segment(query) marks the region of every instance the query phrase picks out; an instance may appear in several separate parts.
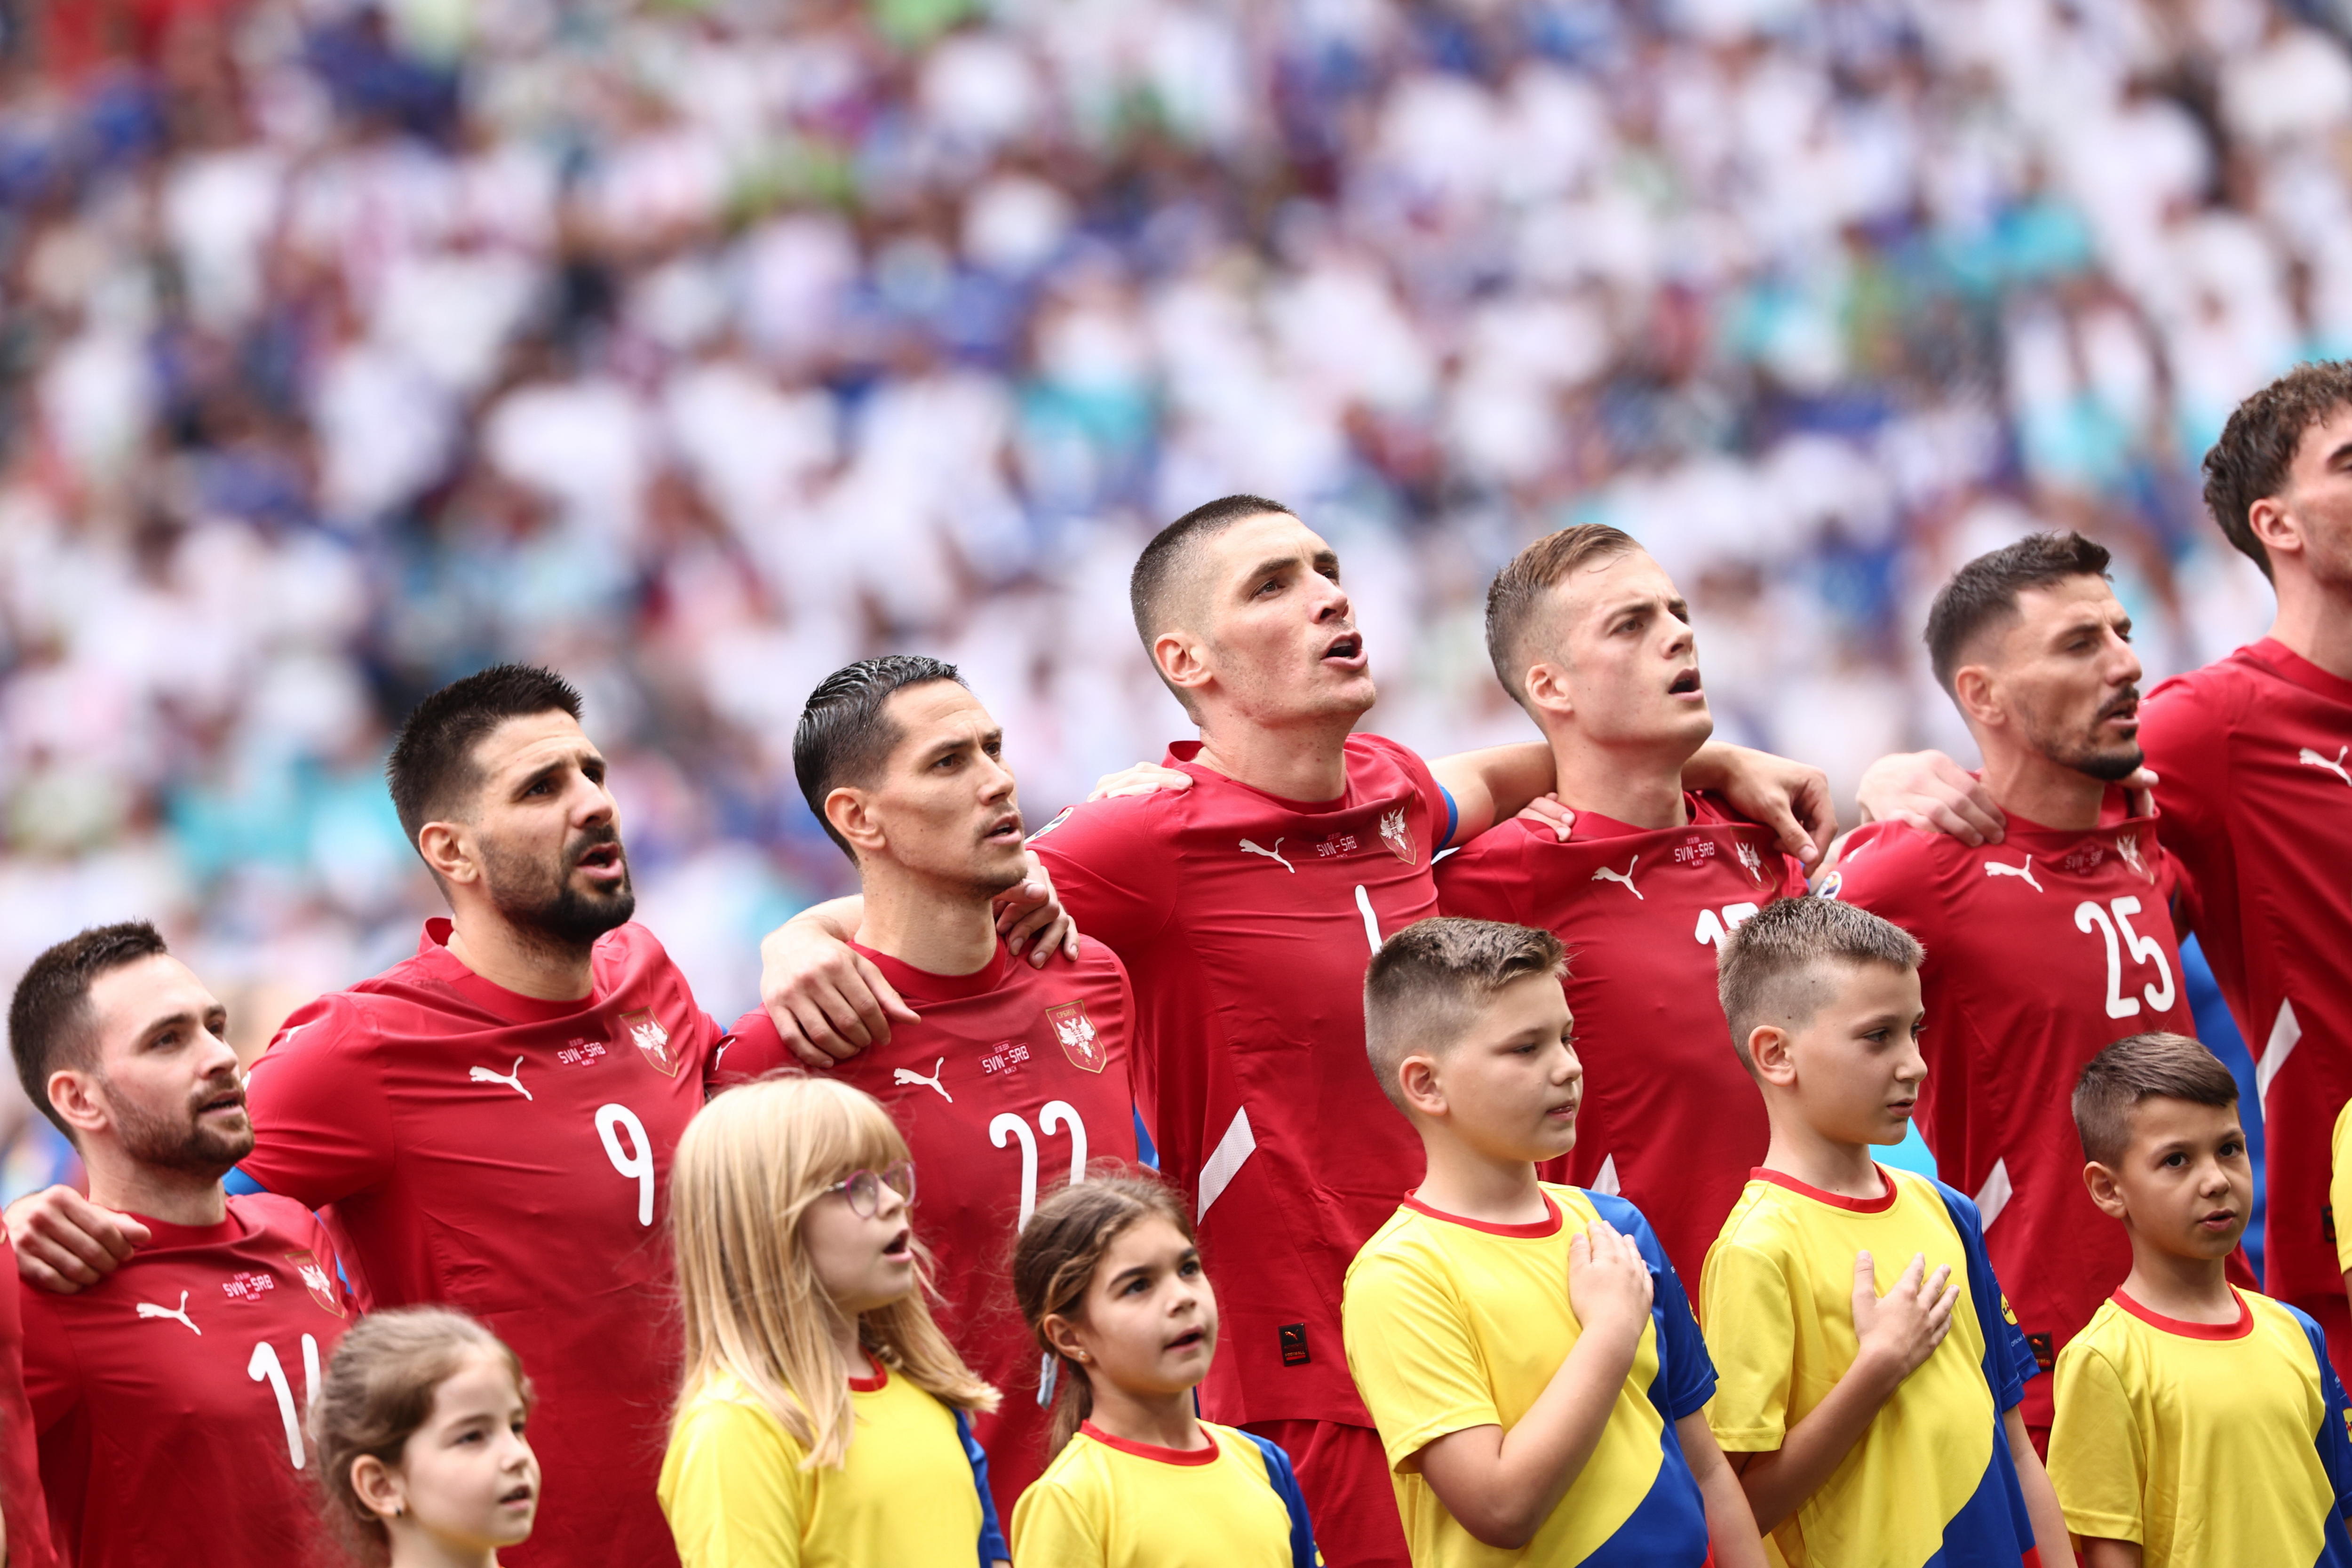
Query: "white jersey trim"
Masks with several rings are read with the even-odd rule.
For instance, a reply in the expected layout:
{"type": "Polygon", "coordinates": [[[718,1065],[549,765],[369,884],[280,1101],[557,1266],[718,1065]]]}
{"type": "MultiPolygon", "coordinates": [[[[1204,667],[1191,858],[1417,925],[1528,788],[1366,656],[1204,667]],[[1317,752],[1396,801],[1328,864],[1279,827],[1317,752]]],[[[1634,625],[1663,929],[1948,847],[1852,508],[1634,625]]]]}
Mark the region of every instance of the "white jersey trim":
{"type": "Polygon", "coordinates": [[[1213,1205],[1229,1185],[1257,1146],[1245,1108],[1238,1108],[1231,1123],[1204,1163],[1200,1176],[1196,1224],[1204,1219],[1213,1205]]]}
{"type": "Polygon", "coordinates": [[[2284,999],[2267,1040],[2263,1054],[2256,1068],[2257,1105],[2266,1118],[2266,1095],[2273,1082],[2300,1041],[2303,1029],[2293,1010],[2291,999],[2284,999]]]}
{"type": "Polygon", "coordinates": [[[1998,1158],[1981,1187],[1974,1195],[1974,1202],[1979,1210],[1983,1226],[1988,1232],[2013,1196],[2013,1186],[2003,1158],[1998,1158]]]}

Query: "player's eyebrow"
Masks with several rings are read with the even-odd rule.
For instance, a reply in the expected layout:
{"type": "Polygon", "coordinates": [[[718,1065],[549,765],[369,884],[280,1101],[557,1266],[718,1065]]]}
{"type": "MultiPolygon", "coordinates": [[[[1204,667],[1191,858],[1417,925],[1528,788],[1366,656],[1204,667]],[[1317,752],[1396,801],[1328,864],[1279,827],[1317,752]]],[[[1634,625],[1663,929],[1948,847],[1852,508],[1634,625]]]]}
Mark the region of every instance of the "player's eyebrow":
{"type": "Polygon", "coordinates": [[[191,1009],[183,1009],[150,1021],[137,1037],[139,1043],[145,1044],[171,1028],[202,1025],[215,1010],[225,1019],[225,1011],[216,1007],[203,1016],[191,1009]]]}
{"type": "Polygon", "coordinates": [[[1244,589],[1264,578],[1279,574],[1296,565],[1298,558],[1293,553],[1263,560],[1252,567],[1244,579],[1244,589]]]}

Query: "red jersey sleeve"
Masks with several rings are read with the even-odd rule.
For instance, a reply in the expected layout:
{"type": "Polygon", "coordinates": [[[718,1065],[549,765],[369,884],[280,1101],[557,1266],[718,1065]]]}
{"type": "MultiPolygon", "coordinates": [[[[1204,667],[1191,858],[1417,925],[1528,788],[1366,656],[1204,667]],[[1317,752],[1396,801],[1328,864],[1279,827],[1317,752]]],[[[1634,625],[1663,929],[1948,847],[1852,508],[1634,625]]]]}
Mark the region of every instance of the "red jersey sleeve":
{"type": "Polygon", "coordinates": [[[1045,825],[1030,841],[1053,879],[1057,894],[1082,932],[1127,958],[1160,933],[1174,914],[1172,863],[1167,834],[1153,820],[1167,805],[1159,794],[1092,801],[1070,807],[1045,825]]]}
{"type": "Polygon", "coordinates": [[[389,1103],[373,1051],[377,1033],[366,1012],[349,993],[335,993],[320,999],[291,1016],[247,1076],[247,1105],[257,1140],[240,1167],[267,1191],[288,1196],[314,1210],[374,1186],[391,1176],[395,1142],[389,1103]]]}
{"type": "Polygon", "coordinates": [[[1822,884],[1822,895],[1851,902],[1896,924],[1926,942],[1944,909],[1934,894],[1933,838],[1895,822],[1874,822],[1858,826],[1848,839],[1838,864],[1822,884]]]}
{"type": "Polygon", "coordinates": [[[1433,868],[1441,912],[1445,915],[1522,924],[1535,923],[1527,896],[1533,879],[1526,865],[1529,829],[1515,821],[1497,824],[1477,840],[1477,854],[1452,853],[1435,862],[1433,868]]]}
{"type": "Polygon", "coordinates": [[[2160,683],[2143,702],[2138,737],[2148,767],[2158,775],[2156,797],[2162,816],[2159,830],[2165,848],[2180,874],[2178,906],[2185,926],[2195,927],[2199,888],[2229,889],[2235,884],[2227,824],[2231,789],[2228,732],[2233,714],[2228,710],[2242,689],[2209,668],[2193,678],[2177,678],[2160,683]]]}
{"type": "Polygon", "coordinates": [[[778,1030],[763,1010],[756,1008],[743,1014],[726,1035],[714,1057],[712,1085],[714,1090],[737,1086],[781,1069],[800,1069],[801,1064],[785,1046],[778,1030]]]}

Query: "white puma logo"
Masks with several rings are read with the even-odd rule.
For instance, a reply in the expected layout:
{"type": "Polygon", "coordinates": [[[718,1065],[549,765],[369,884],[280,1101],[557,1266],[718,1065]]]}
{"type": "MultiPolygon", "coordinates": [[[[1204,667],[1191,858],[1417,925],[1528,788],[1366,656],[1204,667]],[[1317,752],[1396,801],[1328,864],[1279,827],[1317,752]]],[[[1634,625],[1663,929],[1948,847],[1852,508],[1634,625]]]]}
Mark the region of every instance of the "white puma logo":
{"type": "Polygon", "coordinates": [[[2308,747],[2300,749],[2298,760],[2301,763],[2323,768],[2334,773],[2348,785],[2352,785],[2352,771],[2347,771],[2345,761],[2348,753],[2352,753],[2352,745],[2340,749],[2337,756],[2333,762],[2308,747]]]}
{"type": "Polygon", "coordinates": [[[1272,859],[1282,865],[1286,870],[1295,875],[1295,868],[1277,852],[1283,839],[1278,837],[1271,849],[1260,847],[1246,837],[1239,841],[1239,847],[1244,852],[1272,859]]]}
{"type": "Polygon", "coordinates": [[[952,1097],[944,1088],[940,1079],[944,1057],[936,1059],[933,1075],[927,1077],[906,1068],[894,1069],[894,1083],[900,1085],[927,1085],[932,1088],[944,1099],[953,1104],[952,1097]]]}
{"type": "Polygon", "coordinates": [[[469,1081],[505,1084],[527,1100],[535,1098],[520,1082],[520,1068],[525,1058],[519,1056],[515,1060],[514,1068],[508,1074],[502,1075],[484,1067],[476,1066],[469,1068],[469,1081]]]}
{"type": "Polygon", "coordinates": [[[1596,881],[1606,880],[1621,883],[1639,900],[1646,901],[1645,898],[1635,886],[1632,876],[1639,858],[1637,853],[1630,861],[1624,872],[1618,872],[1604,866],[1595,870],[1590,879],[1596,881]]]}
{"type": "Polygon", "coordinates": [[[156,1319],[178,1321],[200,1337],[202,1331],[193,1321],[186,1310],[189,1292],[184,1289],[181,1292],[179,1308],[173,1309],[143,1302],[136,1303],[136,1315],[141,1320],[156,1319]]]}
{"type": "Polygon", "coordinates": [[[2006,875],[2021,878],[2039,893],[2045,890],[2032,873],[2032,856],[2027,855],[2023,867],[2012,866],[2005,863],[1987,862],[1984,868],[1988,876],[1998,875],[2006,875]]]}

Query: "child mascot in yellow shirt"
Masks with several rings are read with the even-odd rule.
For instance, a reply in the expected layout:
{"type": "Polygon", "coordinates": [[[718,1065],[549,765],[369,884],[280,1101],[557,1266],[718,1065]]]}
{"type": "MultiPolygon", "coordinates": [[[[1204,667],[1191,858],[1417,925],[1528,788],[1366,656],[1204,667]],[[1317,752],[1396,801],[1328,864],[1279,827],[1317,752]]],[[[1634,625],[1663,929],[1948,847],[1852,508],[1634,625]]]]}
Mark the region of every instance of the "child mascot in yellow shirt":
{"type": "Polygon", "coordinates": [[[1809,897],[1778,901],[1746,921],[1722,949],[1717,986],[1735,1048],[1762,1093],[1772,1131],[1763,1167],[1754,1172],[1704,1264],[1700,1309],[1721,1381],[1707,1416],[1761,1524],[1789,1568],[2072,1568],[2064,1526],[2017,1406],[2036,1363],[1991,1270],[1975,1204],[1942,1184],[1876,1164],[1871,1147],[1902,1141],[1927,1070],[1917,1043],[1924,1021],[1916,939],[1884,919],[1842,902],[1809,897]],[[1891,1290],[1878,1294],[1878,1261],[1906,1259],[1891,1290]]]}
{"type": "Polygon", "coordinates": [[[1391,935],[1366,974],[1367,1051],[1383,1090],[1422,1136],[1427,1170],[1394,1216],[1360,1249],[1346,1278],[1342,1323],[1350,1372],[1381,1434],[1412,1559],[1418,1568],[1635,1563],[1676,1568],[1748,1568],[1766,1561],[1749,1510],[1702,1415],[1716,1377],[1682,1285],[1641,1213],[1616,1196],[1539,1182],[1536,1165],[1572,1149],[1583,1080],[1562,984],[1563,946],[1550,932],[1491,921],[1435,918],[1391,935]]]}
{"type": "Polygon", "coordinates": [[[916,1178],[905,1142],[878,1102],[851,1087],[818,1077],[764,1079],[719,1095],[688,1124],[673,1159],[669,1201],[685,1335],[683,1385],[657,1489],[685,1568],[876,1568],[881,1564],[974,1565],[1008,1559],[965,1412],[992,1407],[996,1393],[969,1371],[931,1318],[921,1289],[929,1259],[910,1230],[916,1178]]]}
{"type": "Polygon", "coordinates": [[[1013,1267],[1014,1295],[1045,1359],[1045,1389],[1058,1388],[1045,1468],[1014,1505],[1012,1543],[1021,1568],[1317,1568],[1320,1562],[1302,1494],[1284,1449],[1263,1436],[1197,1419],[1192,1394],[1214,1357],[1219,1324],[1216,1297],[1202,1267],[1190,1216],[1179,1194],[1155,1178],[1112,1173],[1065,1186],[1042,1201],[1018,1239],[1013,1267]]]}
{"type": "Polygon", "coordinates": [[[2117,1040],[2086,1065],[2072,1101],[2092,1201],[2125,1226],[2134,1254],[2130,1275],[2058,1357],[2049,1468],[2068,1525],[2081,1539],[2085,1568],[2201,1568],[2208,1564],[2307,1564],[2352,1568],[2345,1510],[2352,1501],[2352,1458],[2344,1391],[2327,1359],[2322,1328],[2299,1310],[2229,1284],[2224,1269],[2247,1225],[2254,1185],[2231,1073],[2198,1041],[2159,1031],[2117,1040]]]}

